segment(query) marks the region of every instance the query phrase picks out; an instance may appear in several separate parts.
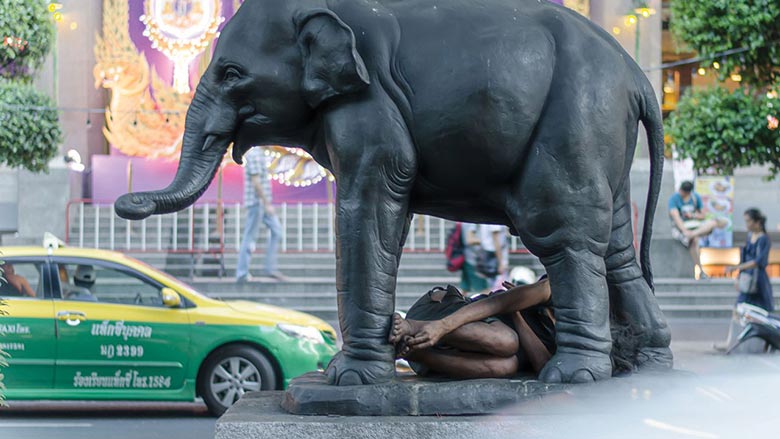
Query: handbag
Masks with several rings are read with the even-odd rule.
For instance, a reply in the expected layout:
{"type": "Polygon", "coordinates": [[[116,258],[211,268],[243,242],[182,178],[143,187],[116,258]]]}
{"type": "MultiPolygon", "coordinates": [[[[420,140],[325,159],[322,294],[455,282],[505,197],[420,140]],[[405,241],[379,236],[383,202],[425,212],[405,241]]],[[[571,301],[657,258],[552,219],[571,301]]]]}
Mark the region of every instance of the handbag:
{"type": "Polygon", "coordinates": [[[755,294],[757,291],[757,281],[756,277],[752,272],[746,271],[741,271],[738,277],[738,288],[741,293],[748,294],[755,294]]]}
{"type": "Polygon", "coordinates": [[[497,276],[499,273],[498,261],[496,252],[484,250],[480,248],[477,254],[476,269],[479,274],[489,278],[497,276]]]}

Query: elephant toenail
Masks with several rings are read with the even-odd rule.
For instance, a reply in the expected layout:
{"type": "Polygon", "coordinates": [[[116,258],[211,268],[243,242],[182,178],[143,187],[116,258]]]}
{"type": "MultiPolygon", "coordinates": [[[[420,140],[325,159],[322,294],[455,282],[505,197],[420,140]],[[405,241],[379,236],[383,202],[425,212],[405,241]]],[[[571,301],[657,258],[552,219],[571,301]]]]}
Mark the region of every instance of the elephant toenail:
{"type": "Polygon", "coordinates": [[[572,377],[571,382],[579,384],[584,383],[590,383],[595,381],[595,380],[591,372],[585,369],[579,369],[572,377]]]}
{"type": "Polygon", "coordinates": [[[352,370],[347,370],[340,375],[339,379],[337,384],[341,386],[362,385],[363,383],[358,373],[352,370]]]}
{"type": "Polygon", "coordinates": [[[541,379],[543,382],[550,383],[562,383],[562,376],[560,370],[554,367],[548,369],[542,374],[541,379]]]}

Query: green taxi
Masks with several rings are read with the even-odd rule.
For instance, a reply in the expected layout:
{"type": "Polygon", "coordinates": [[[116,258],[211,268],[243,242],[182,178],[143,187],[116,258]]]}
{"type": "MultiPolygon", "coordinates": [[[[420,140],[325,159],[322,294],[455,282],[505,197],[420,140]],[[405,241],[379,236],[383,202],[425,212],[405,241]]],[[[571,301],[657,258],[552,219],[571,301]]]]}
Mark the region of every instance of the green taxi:
{"type": "Polygon", "coordinates": [[[220,415],[246,392],[283,389],[294,376],[323,368],[337,351],[335,330],[325,322],[308,314],[248,301],[220,301],[206,297],[180,281],[141,262],[117,252],[52,246],[44,247],[0,247],[0,258],[6,281],[0,284],[0,297],[6,304],[0,317],[0,348],[9,355],[5,370],[5,395],[8,400],[57,399],[191,401],[200,396],[213,414],[220,415]]]}

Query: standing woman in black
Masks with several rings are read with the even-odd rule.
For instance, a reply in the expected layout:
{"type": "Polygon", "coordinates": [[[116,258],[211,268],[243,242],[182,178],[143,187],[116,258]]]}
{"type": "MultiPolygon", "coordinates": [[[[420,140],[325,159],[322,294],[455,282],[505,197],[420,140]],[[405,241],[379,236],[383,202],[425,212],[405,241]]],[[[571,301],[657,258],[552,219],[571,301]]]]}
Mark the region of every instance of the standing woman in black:
{"type": "MultiPolygon", "coordinates": [[[[746,303],[763,309],[770,313],[774,309],[773,294],[770,281],[766,270],[768,262],[771,245],[770,239],[766,232],[766,218],[758,208],[750,208],[744,212],[744,219],[748,233],[746,244],[741,251],[740,265],[726,268],[726,274],[739,270],[741,276],[746,274],[751,276],[751,281],[744,284],[738,280],[736,286],[739,293],[736,304],[746,303]]],[[[725,344],[715,344],[714,346],[717,350],[724,351],[728,350],[731,344],[735,325],[738,319],[735,309],[725,344]]]]}
{"type": "Polygon", "coordinates": [[[766,218],[759,209],[752,208],[745,211],[744,217],[748,233],[746,244],[741,253],[741,263],[737,266],[727,268],[727,274],[739,269],[740,273],[750,273],[756,286],[750,288],[750,292],[741,290],[736,303],[747,303],[764,309],[770,313],[774,308],[772,287],[766,270],[768,262],[771,245],[770,239],[766,232],[766,218]]]}

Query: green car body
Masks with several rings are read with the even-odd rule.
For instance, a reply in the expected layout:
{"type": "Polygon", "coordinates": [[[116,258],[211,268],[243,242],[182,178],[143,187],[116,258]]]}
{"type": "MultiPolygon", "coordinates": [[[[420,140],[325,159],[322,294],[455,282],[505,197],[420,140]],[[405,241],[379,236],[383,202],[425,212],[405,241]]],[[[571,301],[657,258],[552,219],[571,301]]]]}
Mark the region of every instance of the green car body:
{"type": "Polygon", "coordinates": [[[205,297],[179,281],[140,262],[116,252],[63,248],[50,251],[32,247],[2,248],[2,259],[16,268],[16,273],[27,278],[36,297],[9,294],[0,292],[6,304],[6,315],[0,317],[0,348],[9,355],[4,371],[7,400],[55,399],[190,401],[201,395],[214,413],[221,413],[225,407],[215,409],[204,393],[208,390],[210,370],[212,386],[222,388],[230,380],[255,372],[257,377],[246,390],[284,389],[292,378],[307,372],[323,369],[337,351],[335,330],[325,322],[311,315],[249,301],[224,302],[205,297]],[[93,267],[94,284],[91,291],[71,285],[70,276],[74,268],[93,267]],[[213,364],[222,360],[225,356],[221,369],[213,364]]]}

